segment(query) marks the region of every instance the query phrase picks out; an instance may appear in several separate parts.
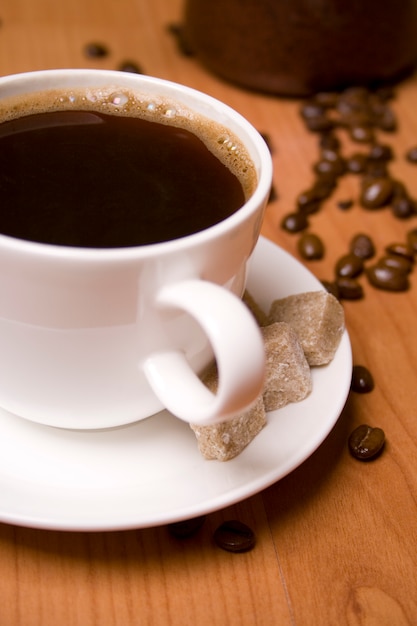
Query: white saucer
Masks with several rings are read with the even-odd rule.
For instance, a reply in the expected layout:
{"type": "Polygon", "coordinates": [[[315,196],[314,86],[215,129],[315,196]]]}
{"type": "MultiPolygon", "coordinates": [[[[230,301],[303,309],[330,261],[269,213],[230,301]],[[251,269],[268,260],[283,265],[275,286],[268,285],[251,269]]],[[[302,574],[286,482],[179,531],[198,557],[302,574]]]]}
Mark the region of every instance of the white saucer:
{"type": "MultiPolygon", "coordinates": [[[[352,362],[349,338],[346,331],[334,359],[327,367],[313,369],[313,391],[307,399],[268,414],[268,425],[238,457],[225,463],[203,460],[197,448],[195,437],[188,425],[165,412],[130,426],[104,431],[68,431],[37,425],[0,410],[0,521],[25,526],[49,529],[76,530],[115,530],[146,527],[169,523],[211,512],[247,498],[277,481],[301,464],[323,441],[339,417],[349,392],[352,362]]],[[[273,299],[299,292],[321,288],[319,281],[301,264],[287,253],[265,239],[261,239],[256,249],[250,269],[248,289],[266,310],[273,299]]]]}

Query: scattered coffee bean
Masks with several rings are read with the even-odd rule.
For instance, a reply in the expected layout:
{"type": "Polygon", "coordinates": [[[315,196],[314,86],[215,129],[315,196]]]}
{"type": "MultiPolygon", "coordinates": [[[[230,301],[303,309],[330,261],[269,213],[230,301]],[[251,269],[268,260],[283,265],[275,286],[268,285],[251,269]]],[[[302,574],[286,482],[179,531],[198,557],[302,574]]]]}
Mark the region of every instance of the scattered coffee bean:
{"type": "Polygon", "coordinates": [[[334,133],[330,131],[331,132],[323,132],[320,137],[319,142],[319,147],[323,149],[337,150],[340,148],[341,144],[340,140],[334,133]]]}
{"type": "Polygon", "coordinates": [[[352,207],[354,203],[352,199],[347,199],[345,200],[340,200],[337,204],[338,207],[342,210],[348,210],[352,207]]]}
{"type": "Polygon", "coordinates": [[[321,158],[328,161],[335,162],[339,161],[342,158],[338,150],[329,148],[323,148],[321,152],[321,158]]]}
{"type": "Polygon", "coordinates": [[[365,184],[360,197],[360,203],[364,208],[371,209],[377,209],[387,205],[389,202],[393,194],[393,182],[387,178],[379,178],[365,184]]]}
{"type": "Polygon", "coordinates": [[[316,207],[320,199],[317,194],[315,188],[311,188],[304,191],[299,194],[296,201],[297,203],[297,207],[302,210],[309,212],[309,207],[312,206],[316,207]]]}
{"type": "Polygon", "coordinates": [[[395,132],[398,126],[396,117],[393,111],[387,106],[381,106],[375,113],[375,126],[381,130],[388,132],[395,132]]]}
{"type": "Polygon", "coordinates": [[[397,269],[383,265],[377,263],[377,264],[367,268],[366,273],[369,283],[375,287],[383,290],[395,292],[400,292],[408,290],[410,285],[408,277],[406,273],[402,272],[397,269]]]}
{"type": "Polygon", "coordinates": [[[339,299],[344,300],[358,300],[364,297],[364,293],[363,288],[361,284],[354,278],[345,277],[341,277],[336,280],[336,282],[339,294],[339,299]]]}
{"type": "Polygon", "coordinates": [[[272,185],[270,192],[269,198],[268,199],[268,203],[271,203],[277,200],[278,198],[278,194],[274,185],[272,185]]]}
{"type": "Polygon", "coordinates": [[[413,265],[411,261],[407,258],[399,255],[392,254],[388,254],[380,258],[378,262],[379,265],[389,267],[397,270],[406,274],[410,273],[412,269],[413,265]]]}
{"type": "Polygon", "coordinates": [[[358,276],[362,273],[364,268],[363,261],[361,258],[353,254],[345,254],[337,261],[335,269],[336,275],[338,277],[350,278],[354,278],[358,276]]]}
{"type": "Polygon", "coordinates": [[[356,256],[364,260],[372,258],[375,254],[375,250],[374,243],[368,235],[361,233],[359,233],[352,238],[349,248],[351,253],[356,256]]]}
{"type": "Polygon", "coordinates": [[[301,235],[298,241],[298,249],[299,253],[304,259],[309,260],[319,260],[323,258],[325,250],[324,245],[320,237],[312,233],[305,233],[301,235]]]}
{"type": "Polygon", "coordinates": [[[364,366],[360,365],[354,365],[352,369],[351,390],[358,393],[367,393],[371,392],[374,388],[374,381],[372,375],[368,369],[364,366]]]}
{"type": "Polygon", "coordinates": [[[389,100],[391,100],[395,98],[395,91],[393,87],[388,85],[385,85],[380,87],[376,90],[375,94],[381,102],[385,102],[389,100]]]}
{"type": "Polygon", "coordinates": [[[235,520],[230,520],[221,524],[214,532],[214,539],[217,545],[224,550],[236,553],[241,552],[245,552],[253,548],[255,544],[255,535],[252,529],[242,522],[235,520]]]}
{"type": "Polygon", "coordinates": [[[168,529],[170,533],[174,536],[178,538],[186,538],[191,536],[195,534],[203,525],[205,521],[206,517],[205,515],[173,523],[168,525],[168,529]]]}
{"type": "Polygon", "coordinates": [[[367,164],[366,173],[369,177],[376,179],[377,178],[389,178],[389,174],[388,169],[387,162],[382,160],[375,160],[369,159],[367,164]]]}
{"type": "Polygon", "coordinates": [[[320,200],[316,200],[316,201],[306,204],[300,207],[299,207],[298,211],[305,214],[306,216],[309,215],[319,212],[321,208],[322,204],[320,200]]]}
{"type": "Polygon", "coordinates": [[[338,100],[339,95],[335,92],[320,92],[314,95],[314,99],[318,104],[325,108],[332,108],[336,107],[338,100]]]}
{"type": "Polygon", "coordinates": [[[409,249],[414,253],[412,254],[417,254],[417,228],[410,230],[407,234],[407,245],[409,249]]]}
{"type": "Polygon", "coordinates": [[[406,156],[406,160],[413,164],[417,163],[417,146],[414,146],[407,151],[406,156]]]}
{"type": "Polygon", "coordinates": [[[313,190],[317,200],[325,200],[331,195],[337,184],[337,176],[330,172],[325,173],[321,172],[318,176],[313,186],[313,190]]]}
{"type": "Polygon", "coordinates": [[[107,46],[101,43],[97,42],[92,42],[87,44],[84,48],[84,52],[87,57],[94,58],[103,58],[109,55],[109,50],[107,46]]]}
{"type": "Polygon", "coordinates": [[[330,131],[334,128],[334,124],[333,120],[328,117],[324,114],[320,116],[306,118],[305,122],[308,129],[312,132],[321,133],[330,131]]]}
{"type": "Polygon", "coordinates": [[[365,424],[363,424],[354,430],[349,437],[348,442],[348,446],[351,454],[357,459],[364,461],[374,459],[379,455],[383,448],[385,443],[385,432],[380,428],[373,428],[365,424]]]}
{"type": "Polygon", "coordinates": [[[371,143],[374,139],[374,133],[373,129],[367,126],[353,126],[350,130],[350,136],[353,141],[363,143],[371,143]]]}
{"type": "Polygon", "coordinates": [[[138,74],[142,74],[144,73],[142,69],[136,62],[127,60],[122,62],[117,69],[120,71],[134,73],[138,74]]]}
{"type": "Polygon", "coordinates": [[[388,254],[392,254],[404,257],[412,262],[414,259],[414,255],[413,250],[408,243],[404,243],[398,242],[400,243],[393,243],[388,245],[385,249],[388,254]]]}
{"type": "Polygon", "coordinates": [[[326,107],[316,101],[312,100],[304,103],[300,110],[301,116],[306,120],[317,118],[321,118],[325,115],[326,111],[326,107]]]}
{"type": "Polygon", "coordinates": [[[340,296],[338,285],[336,281],[334,281],[322,280],[321,282],[326,291],[330,293],[339,300],[340,296]]]}
{"type": "Polygon", "coordinates": [[[303,212],[297,212],[295,213],[291,213],[285,216],[282,221],[281,225],[283,229],[291,233],[295,233],[303,230],[308,227],[309,223],[306,214],[303,212]]]}
{"type": "MultiPolygon", "coordinates": [[[[346,165],[345,160],[341,157],[337,155],[336,158],[332,158],[330,159],[326,157],[321,158],[318,162],[314,164],[313,169],[316,174],[320,174],[331,175],[335,178],[341,176],[346,170],[346,165]]],[[[328,150],[328,154],[332,153],[328,150]]]]}
{"type": "Polygon", "coordinates": [[[392,211],[395,216],[400,219],[406,219],[417,214],[417,206],[415,201],[410,198],[406,196],[397,196],[393,201],[391,205],[392,211]]]}
{"type": "Polygon", "coordinates": [[[366,155],[361,153],[357,153],[348,158],[346,162],[347,171],[354,174],[358,174],[363,173],[367,170],[368,160],[366,155]]]}
{"type": "Polygon", "coordinates": [[[369,159],[373,160],[377,160],[388,161],[393,159],[393,152],[391,146],[386,144],[381,144],[375,143],[370,149],[368,156],[369,159]]]}
{"type": "Polygon", "coordinates": [[[397,180],[393,180],[393,194],[394,198],[405,197],[409,197],[405,184],[401,181],[397,180]]]}

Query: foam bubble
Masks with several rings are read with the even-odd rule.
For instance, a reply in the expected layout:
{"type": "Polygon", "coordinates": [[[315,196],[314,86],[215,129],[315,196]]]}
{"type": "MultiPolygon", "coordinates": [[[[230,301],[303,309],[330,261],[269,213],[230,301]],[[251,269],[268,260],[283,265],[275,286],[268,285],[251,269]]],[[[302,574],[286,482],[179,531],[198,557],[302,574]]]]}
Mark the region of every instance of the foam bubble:
{"type": "Polygon", "coordinates": [[[164,113],[165,117],[171,119],[175,117],[177,113],[176,109],[174,108],[167,108],[164,113]]]}
{"type": "Polygon", "coordinates": [[[109,102],[110,104],[118,107],[122,107],[125,105],[129,102],[129,98],[127,94],[125,93],[114,93],[109,96],[109,102]]]}

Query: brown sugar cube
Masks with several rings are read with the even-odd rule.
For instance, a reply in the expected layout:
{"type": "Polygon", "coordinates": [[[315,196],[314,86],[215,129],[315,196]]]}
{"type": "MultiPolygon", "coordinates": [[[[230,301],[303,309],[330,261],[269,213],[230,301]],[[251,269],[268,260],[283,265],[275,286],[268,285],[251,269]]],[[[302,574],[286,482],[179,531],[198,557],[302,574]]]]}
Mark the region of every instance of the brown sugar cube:
{"type": "Polygon", "coordinates": [[[242,299],[254,317],[259,326],[264,326],[268,324],[268,317],[250,293],[245,289],[242,299]]]}
{"type": "MultiPolygon", "coordinates": [[[[220,461],[227,461],[237,456],[254,438],[261,430],[266,423],[266,417],[262,395],[260,395],[257,401],[246,411],[227,421],[212,425],[204,426],[193,424],[190,425],[195,434],[199,450],[203,457],[209,460],[216,459],[220,461]]],[[[211,391],[215,392],[217,388],[218,382],[217,372],[214,366],[203,379],[203,381],[211,391]]]]}
{"type": "Polygon", "coordinates": [[[342,305],[333,295],[325,290],[297,294],[273,301],[269,314],[269,323],[286,322],[295,330],[310,366],[318,366],[327,364],[332,360],[340,342],[345,327],[344,312],[342,305]]]}
{"type": "Polygon", "coordinates": [[[260,329],[264,339],[266,355],[266,375],[263,396],[265,411],[271,411],[281,408],[290,403],[302,400],[309,394],[312,388],[311,371],[296,333],[287,323],[274,323],[260,329]]]}

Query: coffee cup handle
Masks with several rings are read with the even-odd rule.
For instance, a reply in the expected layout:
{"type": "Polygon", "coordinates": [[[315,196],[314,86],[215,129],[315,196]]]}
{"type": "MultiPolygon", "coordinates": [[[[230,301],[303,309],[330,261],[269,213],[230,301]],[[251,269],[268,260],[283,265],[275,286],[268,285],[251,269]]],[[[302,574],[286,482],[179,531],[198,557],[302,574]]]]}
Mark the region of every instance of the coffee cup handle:
{"type": "Polygon", "coordinates": [[[181,419],[194,424],[207,425],[224,421],[249,407],[259,396],[263,387],[265,363],[265,351],[261,333],[252,315],[242,301],[236,296],[218,285],[200,280],[189,280],[162,287],[158,293],[156,300],[157,307],[161,309],[174,308],[186,311],[201,325],[211,344],[216,361],[219,374],[219,382],[216,394],[212,393],[201,381],[190,366],[183,352],[175,349],[153,353],[144,361],[143,368],[147,379],[155,394],[169,411],[181,419]]]}

